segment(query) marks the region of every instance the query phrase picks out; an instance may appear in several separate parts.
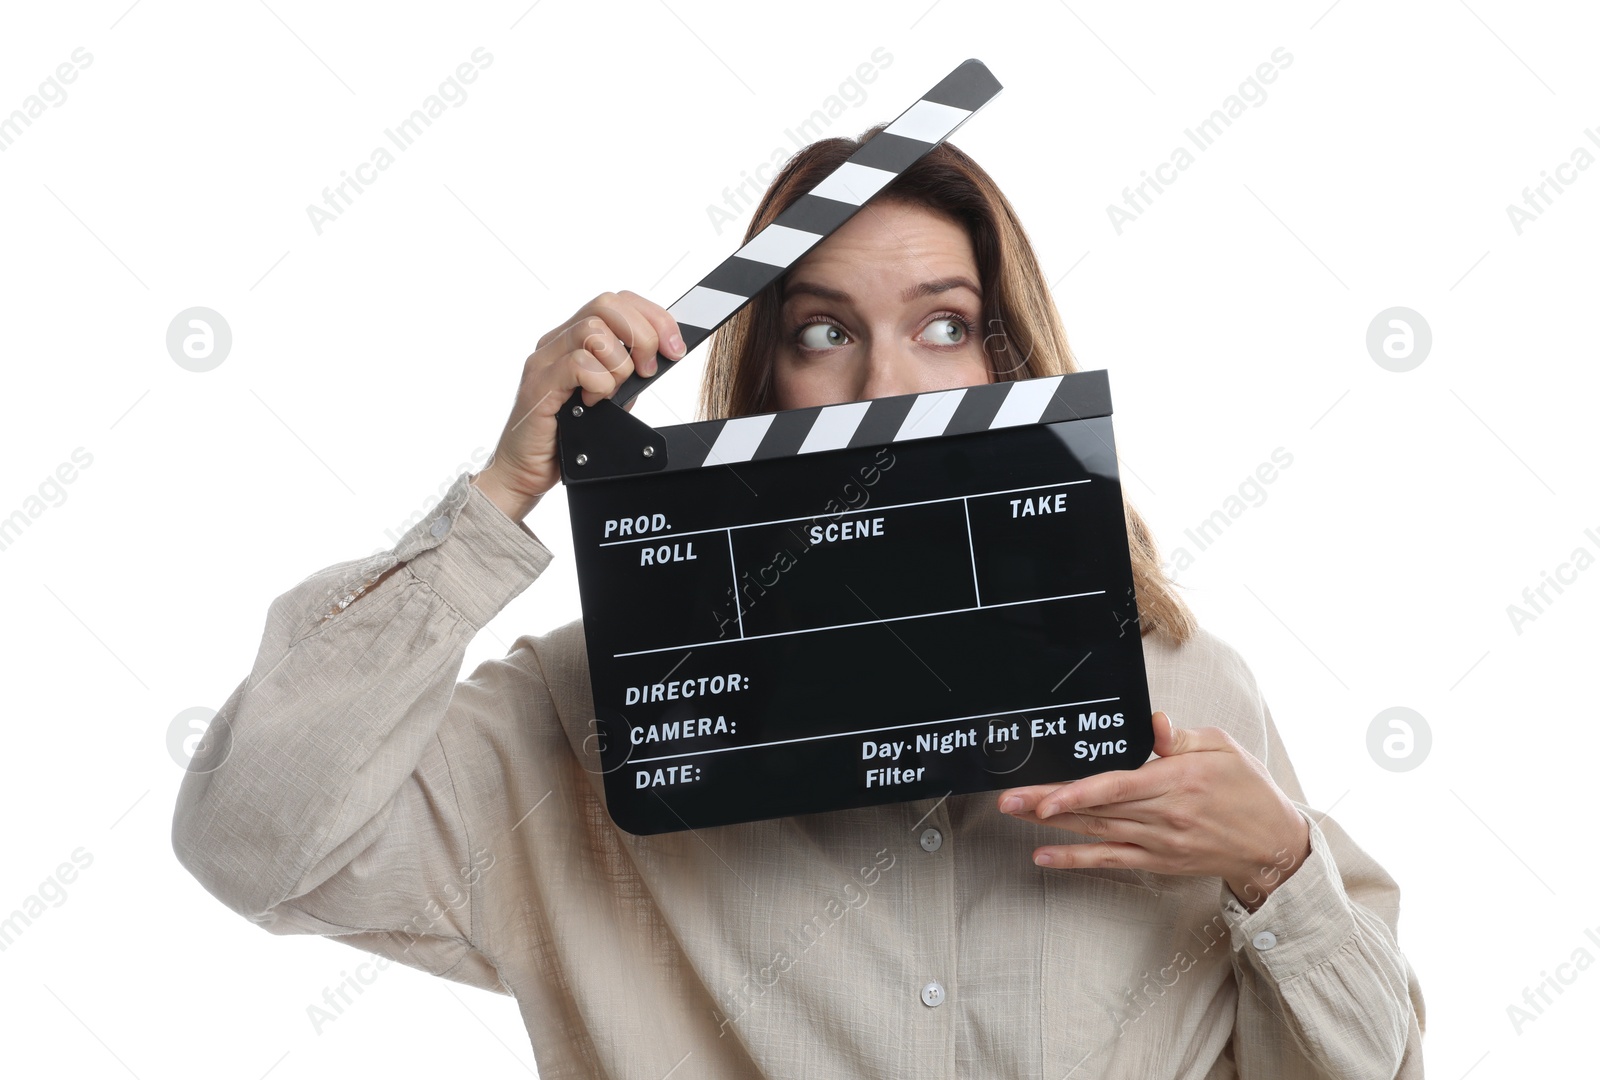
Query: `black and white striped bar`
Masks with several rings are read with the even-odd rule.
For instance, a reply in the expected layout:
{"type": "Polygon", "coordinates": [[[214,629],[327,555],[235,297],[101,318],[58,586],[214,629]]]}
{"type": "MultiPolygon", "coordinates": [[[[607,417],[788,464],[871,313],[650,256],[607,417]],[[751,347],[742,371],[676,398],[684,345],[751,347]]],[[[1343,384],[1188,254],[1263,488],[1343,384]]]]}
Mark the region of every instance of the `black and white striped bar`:
{"type": "Polygon", "coordinates": [[[656,428],[667,444],[665,471],[723,465],[1015,427],[1111,415],[1111,403],[1106,373],[1099,370],[875,399],[656,428]]]}
{"type": "MultiPolygon", "coordinates": [[[[777,278],[813,246],[839,228],[867,202],[917,160],[936,147],[1001,90],[1000,84],[981,61],[969,58],[877,134],[668,308],[678,324],[687,349],[692,351],[761,290],[777,278]]],[[[632,373],[611,397],[621,407],[677,362],[658,354],[656,374],[648,378],[632,373]]]]}

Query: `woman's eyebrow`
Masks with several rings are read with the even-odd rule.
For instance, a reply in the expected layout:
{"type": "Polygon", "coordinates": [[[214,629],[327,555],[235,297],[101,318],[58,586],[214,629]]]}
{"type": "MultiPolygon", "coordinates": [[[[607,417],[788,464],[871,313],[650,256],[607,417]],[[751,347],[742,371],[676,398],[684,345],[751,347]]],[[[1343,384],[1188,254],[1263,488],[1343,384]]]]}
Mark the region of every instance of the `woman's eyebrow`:
{"type": "MultiPolygon", "coordinates": [[[[963,275],[955,275],[917,283],[902,293],[902,301],[908,303],[920,297],[941,293],[957,288],[966,288],[981,299],[981,291],[971,279],[963,275]]],[[[789,282],[784,291],[783,300],[787,301],[796,295],[809,294],[834,302],[847,303],[852,299],[846,292],[816,282],[797,280],[789,282]]]]}

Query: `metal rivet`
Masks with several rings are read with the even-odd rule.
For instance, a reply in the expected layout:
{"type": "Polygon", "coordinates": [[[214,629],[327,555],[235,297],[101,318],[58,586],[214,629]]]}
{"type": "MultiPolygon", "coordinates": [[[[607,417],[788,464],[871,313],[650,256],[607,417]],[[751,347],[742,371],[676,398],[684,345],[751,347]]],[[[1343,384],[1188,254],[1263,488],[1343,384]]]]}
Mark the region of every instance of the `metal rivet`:
{"type": "Polygon", "coordinates": [[[586,454],[581,453],[576,456],[575,463],[580,466],[586,465],[588,459],[586,454]]]}
{"type": "Polygon", "coordinates": [[[571,411],[571,415],[578,417],[584,414],[584,407],[581,405],[574,405],[571,411]]]}
{"type": "Polygon", "coordinates": [[[655,450],[653,446],[647,445],[642,449],[643,456],[647,458],[653,457],[655,450]]]}

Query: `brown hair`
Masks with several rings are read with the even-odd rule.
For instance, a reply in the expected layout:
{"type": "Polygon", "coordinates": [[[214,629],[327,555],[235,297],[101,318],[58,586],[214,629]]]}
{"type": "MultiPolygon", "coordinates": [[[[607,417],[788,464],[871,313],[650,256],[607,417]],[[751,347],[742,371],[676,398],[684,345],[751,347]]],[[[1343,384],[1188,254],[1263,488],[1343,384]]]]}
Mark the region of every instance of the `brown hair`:
{"type": "MultiPolygon", "coordinates": [[[[1027,236],[1009,201],[986,172],[960,149],[944,141],[912,165],[873,198],[924,206],[949,217],[966,228],[975,254],[984,309],[984,347],[995,381],[1064,374],[1078,370],[1056,308],[1027,236]]],[[[712,335],[699,404],[700,419],[729,418],[777,410],[772,397],[771,363],[781,333],[778,320],[786,271],[712,335]]],[[[1126,498],[1124,489],[1124,511],[1142,635],[1155,630],[1181,645],[1198,627],[1195,617],[1163,572],[1153,535],[1126,498]]],[[[886,126],[880,122],[856,139],[832,136],[798,150],[772,182],[745,233],[746,242],[886,126]]]]}

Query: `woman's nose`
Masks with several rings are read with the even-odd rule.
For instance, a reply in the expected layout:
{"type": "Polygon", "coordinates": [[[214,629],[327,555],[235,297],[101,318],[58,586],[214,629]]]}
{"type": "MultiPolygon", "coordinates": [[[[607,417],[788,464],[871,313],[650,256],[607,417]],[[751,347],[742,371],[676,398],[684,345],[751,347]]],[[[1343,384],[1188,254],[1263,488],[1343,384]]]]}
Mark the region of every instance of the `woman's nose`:
{"type": "Polygon", "coordinates": [[[890,338],[874,336],[868,348],[863,351],[857,400],[870,399],[917,392],[915,358],[910,353],[909,347],[890,338]]]}

